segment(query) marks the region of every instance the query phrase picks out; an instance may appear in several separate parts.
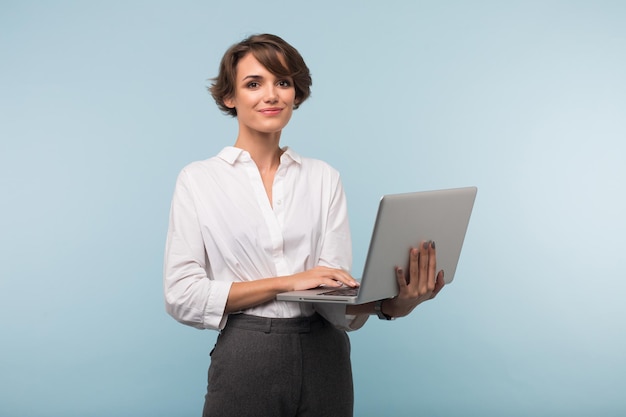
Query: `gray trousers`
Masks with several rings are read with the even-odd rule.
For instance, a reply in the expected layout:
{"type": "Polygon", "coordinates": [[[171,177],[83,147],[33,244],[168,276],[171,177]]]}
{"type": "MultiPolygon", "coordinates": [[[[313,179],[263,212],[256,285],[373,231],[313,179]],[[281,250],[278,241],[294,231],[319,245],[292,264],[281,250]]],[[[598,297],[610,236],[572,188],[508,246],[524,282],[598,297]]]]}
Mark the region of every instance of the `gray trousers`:
{"type": "Polygon", "coordinates": [[[226,327],[220,334],[211,355],[203,417],[249,417],[316,416],[348,417],[353,415],[353,389],[350,356],[350,343],[346,332],[339,330],[318,315],[308,318],[284,319],[271,319],[240,314],[230,316],[226,327]]]}

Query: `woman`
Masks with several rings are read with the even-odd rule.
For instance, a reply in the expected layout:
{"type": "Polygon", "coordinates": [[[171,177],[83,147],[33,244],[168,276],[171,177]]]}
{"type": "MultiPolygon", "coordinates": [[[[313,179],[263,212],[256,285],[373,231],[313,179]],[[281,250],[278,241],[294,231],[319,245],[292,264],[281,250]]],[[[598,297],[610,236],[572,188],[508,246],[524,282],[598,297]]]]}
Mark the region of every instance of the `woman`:
{"type": "Polygon", "coordinates": [[[281,131],[288,123],[292,114],[309,96],[311,83],[309,70],[297,50],[277,36],[265,34],[252,36],[233,46],[225,53],[210,91],[220,109],[237,118],[239,130],[234,146],[224,148],[216,157],[190,164],[179,174],[172,203],[165,258],[164,285],[167,312],[179,321],[193,327],[221,330],[211,357],[203,416],[352,416],[353,395],[349,340],[345,331],[361,328],[371,313],[387,319],[408,315],[419,303],[434,297],[443,287],[443,273],[436,274],[435,244],[426,241],[411,251],[408,273],[398,266],[396,273],[400,292],[396,298],[355,306],[279,302],[274,299],[278,293],[319,287],[359,286],[349,272],[351,264],[351,246],[346,200],[338,172],[324,162],[302,157],[288,147],[280,147],[281,131]]]}

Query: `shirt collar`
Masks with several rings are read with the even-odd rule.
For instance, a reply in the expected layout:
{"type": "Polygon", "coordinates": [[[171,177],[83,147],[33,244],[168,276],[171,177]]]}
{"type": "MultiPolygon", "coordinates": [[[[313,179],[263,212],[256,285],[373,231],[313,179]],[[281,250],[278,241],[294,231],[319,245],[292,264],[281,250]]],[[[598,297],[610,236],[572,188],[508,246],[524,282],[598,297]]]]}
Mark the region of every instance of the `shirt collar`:
{"type": "Polygon", "coordinates": [[[286,162],[285,158],[289,158],[294,162],[300,164],[301,164],[301,156],[289,147],[287,146],[283,148],[284,153],[281,157],[281,162],[286,162]]]}
{"type": "Polygon", "coordinates": [[[226,162],[232,165],[239,159],[240,159],[244,152],[248,154],[242,149],[231,146],[227,146],[221,150],[217,156],[222,159],[226,162]]]}
{"type": "MultiPolygon", "coordinates": [[[[223,148],[217,156],[226,162],[232,165],[238,160],[249,160],[250,158],[249,153],[241,148],[237,148],[232,146],[228,146],[223,148]]],[[[281,162],[289,162],[284,158],[288,158],[292,161],[301,164],[301,159],[300,155],[293,150],[289,146],[282,148],[284,152],[281,156],[281,162]]]]}

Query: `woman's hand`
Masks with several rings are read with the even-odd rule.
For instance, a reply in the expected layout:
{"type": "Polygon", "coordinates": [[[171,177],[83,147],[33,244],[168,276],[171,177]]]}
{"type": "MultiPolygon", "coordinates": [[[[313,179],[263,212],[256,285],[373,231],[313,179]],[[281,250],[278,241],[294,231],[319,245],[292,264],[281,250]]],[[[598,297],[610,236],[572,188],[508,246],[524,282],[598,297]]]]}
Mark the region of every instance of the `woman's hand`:
{"type": "Polygon", "coordinates": [[[291,286],[290,290],[296,291],[316,288],[320,286],[337,287],[344,285],[351,287],[358,287],[359,283],[347,272],[343,270],[322,266],[318,266],[309,270],[286,277],[289,281],[291,286]]]}
{"type": "Polygon", "coordinates": [[[326,286],[335,288],[340,287],[344,284],[350,287],[356,287],[360,284],[351,277],[349,273],[343,270],[321,266],[317,266],[309,270],[299,273],[293,275],[261,279],[250,281],[232,283],[225,309],[225,313],[230,313],[239,311],[259,305],[272,300],[280,293],[290,291],[312,289],[321,286],[326,286]]]}
{"type": "Polygon", "coordinates": [[[409,269],[408,274],[400,267],[396,267],[396,276],[399,289],[399,293],[397,297],[384,301],[382,305],[382,309],[385,314],[394,317],[400,317],[405,316],[411,313],[413,309],[423,302],[434,298],[444,286],[444,271],[442,270],[437,273],[436,268],[436,254],[435,243],[431,241],[420,242],[419,248],[412,248],[410,252],[409,269]]]}

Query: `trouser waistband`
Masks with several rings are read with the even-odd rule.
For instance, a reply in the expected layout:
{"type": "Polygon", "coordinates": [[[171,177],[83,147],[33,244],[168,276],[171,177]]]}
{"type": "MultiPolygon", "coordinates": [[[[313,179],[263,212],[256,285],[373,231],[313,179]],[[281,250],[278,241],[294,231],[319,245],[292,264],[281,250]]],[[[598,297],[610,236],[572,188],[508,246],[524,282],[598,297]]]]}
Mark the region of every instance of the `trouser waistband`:
{"type": "Polygon", "coordinates": [[[226,328],[231,327],[242,329],[267,333],[309,333],[312,329],[324,326],[325,320],[317,313],[309,317],[289,318],[269,318],[243,314],[234,314],[229,316],[227,321],[226,328]]]}

